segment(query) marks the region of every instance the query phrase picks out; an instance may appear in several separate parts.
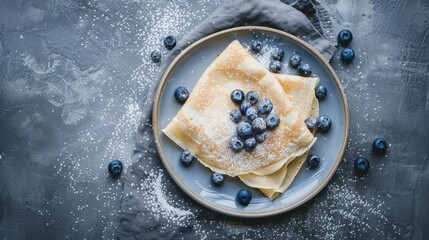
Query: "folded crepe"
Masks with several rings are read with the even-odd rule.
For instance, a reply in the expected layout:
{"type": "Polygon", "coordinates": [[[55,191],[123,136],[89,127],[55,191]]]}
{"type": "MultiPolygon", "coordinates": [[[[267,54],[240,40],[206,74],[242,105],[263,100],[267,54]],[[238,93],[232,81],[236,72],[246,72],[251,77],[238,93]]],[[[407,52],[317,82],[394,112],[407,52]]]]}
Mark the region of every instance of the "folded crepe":
{"type": "Polygon", "coordinates": [[[250,54],[238,41],[233,41],[214,61],[203,74],[195,86],[186,102],[169,124],[163,131],[167,136],[184,149],[190,151],[201,163],[215,172],[228,175],[233,177],[250,173],[258,175],[270,175],[286,165],[285,164],[308,151],[314,143],[316,139],[307,128],[304,122],[305,119],[295,107],[275,75],[271,73],[250,54]],[[280,117],[280,125],[275,129],[267,132],[267,140],[251,151],[241,151],[237,153],[230,149],[228,145],[229,139],[236,134],[236,124],[230,120],[229,110],[239,107],[230,100],[230,93],[235,89],[240,89],[246,92],[253,90],[257,92],[261,98],[265,97],[272,100],[274,107],[273,111],[280,117]]]}

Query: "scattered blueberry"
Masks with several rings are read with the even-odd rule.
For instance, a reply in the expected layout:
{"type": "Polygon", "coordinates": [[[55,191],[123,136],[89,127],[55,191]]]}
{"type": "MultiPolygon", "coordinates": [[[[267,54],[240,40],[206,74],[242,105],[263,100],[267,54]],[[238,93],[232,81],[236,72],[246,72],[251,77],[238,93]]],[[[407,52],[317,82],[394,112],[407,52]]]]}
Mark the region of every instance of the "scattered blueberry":
{"type": "Polygon", "coordinates": [[[376,138],[373,142],[372,149],[375,154],[380,155],[384,155],[386,153],[387,149],[387,143],[385,139],[380,137],[378,138],[376,138]]]}
{"type": "Polygon", "coordinates": [[[167,36],[164,40],[164,43],[165,47],[169,50],[173,49],[176,45],[176,39],[175,37],[170,35],[171,36],[167,36]]]}
{"type": "Polygon", "coordinates": [[[302,76],[307,77],[311,75],[312,73],[312,71],[309,65],[307,64],[302,64],[298,66],[298,71],[302,76]]]}
{"type": "Polygon", "coordinates": [[[266,120],[267,129],[273,129],[277,127],[280,123],[280,119],[278,115],[274,113],[271,113],[266,117],[265,122],[266,120]]]}
{"type": "Polygon", "coordinates": [[[319,165],[321,160],[319,156],[318,155],[310,154],[307,158],[307,162],[310,169],[316,169],[319,165]]]}
{"type": "Polygon", "coordinates": [[[348,48],[344,48],[341,53],[341,59],[344,63],[348,64],[351,63],[355,56],[355,54],[353,50],[354,49],[348,48]]]}
{"type": "Polygon", "coordinates": [[[353,35],[352,35],[351,31],[344,29],[345,30],[341,30],[338,34],[338,41],[341,45],[345,46],[349,44],[352,40],[353,39],[353,35]]]}
{"type": "Polygon", "coordinates": [[[238,109],[234,109],[230,111],[230,117],[232,121],[236,123],[240,122],[240,121],[242,117],[241,111],[238,109]]]}
{"type": "Polygon", "coordinates": [[[252,121],[254,120],[258,117],[258,113],[257,108],[252,106],[253,107],[249,107],[246,112],[246,117],[247,119],[252,121]]]}
{"type": "Polygon", "coordinates": [[[272,60],[269,66],[270,71],[274,73],[277,73],[281,71],[282,67],[282,63],[280,61],[274,60],[273,62],[272,60]]]}
{"type": "Polygon", "coordinates": [[[257,40],[253,41],[252,40],[251,49],[255,52],[257,53],[261,52],[262,48],[262,46],[263,46],[261,41],[257,40]]]}
{"type": "Polygon", "coordinates": [[[271,53],[271,58],[274,60],[283,61],[283,60],[285,53],[282,49],[277,49],[271,53]]]}
{"type": "Polygon", "coordinates": [[[231,137],[229,142],[229,146],[233,151],[237,152],[241,151],[244,147],[244,143],[243,142],[239,137],[235,136],[231,137]]]}
{"type": "Polygon", "coordinates": [[[244,99],[245,96],[243,91],[238,89],[232,91],[230,96],[232,101],[235,103],[241,103],[244,99]]]}
{"type": "Polygon", "coordinates": [[[354,168],[357,174],[359,175],[363,175],[367,173],[368,173],[370,167],[370,163],[369,162],[366,158],[360,157],[354,161],[354,168]]]}
{"type": "Polygon", "coordinates": [[[261,114],[265,115],[271,112],[273,108],[273,105],[270,99],[264,98],[262,98],[259,102],[257,108],[259,114],[261,114]]]}
{"type": "Polygon", "coordinates": [[[244,141],[244,148],[247,150],[252,150],[256,147],[257,143],[255,138],[253,137],[249,138],[244,141]]]}
{"type": "Polygon", "coordinates": [[[326,97],[327,93],[327,89],[322,85],[318,85],[315,90],[315,94],[317,99],[319,100],[323,100],[326,97]]]}
{"type": "Polygon", "coordinates": [[[249,107],[251,107],[251,104],[248,102],[242,102],[240,105],[240,110],[242,114],[242,115],[246,115],[246,112],[249,107]]]}
{"type": "Polygon", "coordinates": [[[294,55],[291,55],[289,59],[289,63],[291,67],[296,68],[300,65],[302,61],[302,57],[301,56],[297,54],[292,54],[294,55]]]}
{"type": "Polygon", "coordinates": [[[252,194],[249,190],[245,189],[241,189],[237,194],[236,199],[237,197],[237,201],[240,205],[247,206],[248,206],[252,198],[252,194]]]}
{"type": "Polygon", "coordinates": [[[307,127],[310,131],[312,131],[316,129],[316,120],[312,118],[308,118],[304,121],[307,127]]]}
{"type": "Polygon", "coordinates": [[[264,119],[259,117],[255,119],[254,119],[252,123],[254,132],[258,134],[261,133],[265,132],[266,130],[266,123],[264,119]]]}
{"type": "Polygon", "coordinates": [[[316,121],[316,126],[319,132],[325,133],[326,132],[330,129],[331,125],[331,120],[328,116],[324,115],[322,115],[318,117],[316,121]]]}
{"type": "Polygon", "coordinates": [[[214,172],[216,173],[214,173],[211,175],[211,179],[212,183],[216,186],[220,186],[223,182],[224,180],[224,176],[222,174],[218,173],[214,172]]]}
{"type": "Polygon", "coordinates": [[[180,157],[180,160],[185,167],[186,167],[190,166],[195,158],[189,151],[185,150],[186,151],[183,151],[180,157]]]}
{"type": "Polygon", "coordinates": [[[153,50],[155,51],[152,51],[150,55],[153,62],[157,63],[161,61],[161,52],[157,50],[153,50]]]}
{"type": "Polygon", "coordinates": [[[189,95],[189,91],[186,87],[182,86],[180,86],[175,90],[174,95],[177,100],[182,103],[186,102],[187,98],[188,100],[189,95]]]}
{"type": "Polygon", "coordinates": [[[236,129],[238,136],[239,136],[245,139],[251,137],[253,134],[253,128],[250,122],[246,121],[242,121],[237,124],[236,129]]]}
{"type": "Polygon", "coordinates": [[[256,143],[261,143],[265,141],[267,137],[267,133],[265,132],[258,134],[255,135],[255,140],[258,142],[256,143]]]}
{"type": "Polygon", "coordinates": [[[123,165],[121,161],[119,160],[113,160],[109,163],[108,167],[108,171],[109,171],[111,175],[115,176],[119,176],[121,174],[123,167],[123,165]]]}
{"type": "Polygon", "coordinates": [[[249,91],[246,95],[246,99],[249,103],[253,105],[254,104],[259,100],[259,98],[258,94],[254,91],[249,91]]]}

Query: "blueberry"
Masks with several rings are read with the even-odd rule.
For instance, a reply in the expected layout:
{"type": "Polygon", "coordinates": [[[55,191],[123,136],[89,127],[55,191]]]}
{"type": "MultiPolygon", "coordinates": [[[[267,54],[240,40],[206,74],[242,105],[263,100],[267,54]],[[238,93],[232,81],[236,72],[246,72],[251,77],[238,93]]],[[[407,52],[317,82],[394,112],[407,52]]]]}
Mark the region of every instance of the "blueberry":
{"type": "Polygon", "coordinates": [[[310,169],[316,169],[319,165],[321,160],[319,156],[318,155],[310,154],[307,158],[307,162],[310,169]]]}
{"type": "Polygon", "coordinates": [[[256,119],[258,115],[258,113],[257,108],[253,107],[249,107],[246,112],[246,117],[247,119],[252,121],[256,119]]]}
{"type": "Polygon", "coordinates": [[[153,50],[155,51],[152,51],[150,55],[152,60],[152,61],[156,63],[161,61],[161,52],[157,50],[153,50]]]}
{"type": "Polygon", "coordinates": [[[237,152],[241,151],[244,147],[244,143],[243,142],[239,137],[235,136],[231,137],[229,142],[229,146],[233,151],[237,152]]]}
{"type": "Polygon", "coordinates": [[[230,111],[230,117],[232,121],[236,123],[240,122],[240,121],[242,117],[241,111],[238,109],[234,109],[230,111]]]}
{"type": "Polygon", "coordinates": [[[307,64],[302,64],[298,66],[298,71],[302,76],[307,77],[311,75],[312,73],[312,71],[309,65],[307,64]]]}
{"type": "Polygon", "coordinates": [[[251,49],[255,52],[257,53],[261,52],[262,48],[262,46],[263,46],[261,41],[257,40],[253,41],[252,40],[251,49]]]}
{"type": "Polygon", "coordinates": [[[180,86],[175,90],[174,95],[177,100],[182,103],[186,102],[187,98],[188,100],[189,95],[189,91],[186,87],[182,86],[180,86]]]}
{"type": "Polygon", "coordinates": [[[330,129],[331,125],[331,120],[328,116],[324,115],[320,115],[316,120],[316,126],[319,132],[325,133],[326,132],[330,129]]]}
{"type": "Polygon", "coordinates": [[[377,138],[373,141],[372,150],[375,154],[380,155],[384,155],[386,153],[387,149],[387,143],[385,139],[380,137],[378,138],[377,138]]]}
{"type": "Polygon", "coordinates": [[[261,143],[265,141],[267,137],[267,133],[265,132],[258,134],[255,135],[255,139],[257,143],[261,143]]]}
{"type": "Polygon", "coordinates": [[[341,45],[345,46],[349,44],[352,40],[353,39],[353,35],[352,35],[351,31],[344,29],[345,30],[341,30],[338,34],[338,41],[341,45]]]}
{"type": "Polygon", "coordinates": [[[360,157],[354,161],[354,168],[357,174],[359,175],[363,175],[367,173],[368,173],[370,167],[370,163],[369,162],[366,158],[360,157]]]}
{"type": "Polygon", "coordinates": [[[259,117],[255,119],[254,119],[252,123],[254,132],[258,134],[261,133],[265,132],[266,130],[266,123],[264,119],[259,117]]]}
{"type": "Polygon", "coordinates": [[[244,148],[247,150],[252,150],[256,147],[257,143],[255,138],[253,137],[249,138],[244,141],[244,148]]]}
{"type": "Polygon", "coordinates": [[[108,171],[109,171],[111,175],[115,176],[119,176],[121,174],[123,167],[123,165],[121,161],[119,160],[113,160],[109,163],[108,167],[108,171]]]}
{"type": "Polygon", "coordinates": [[[265,115],[271,112],[273,108],[273,105],[270,99],[264,98],[262,98],[259,102],[257,108],[259,114],[261,114],[265,115]]]}
{"type": "Polygon", "coordinates": [[[251,137],[253,134],[253,128],[250,122],[246,121],[242,121],[237,124],[236,129],[238,136],[239,136],[245,139],[251,137]]]}
{"type": "Polygon", "coordinates": [[[249,190],[245,189],[241,189],[237,194],[236,198],[238,203],[241,205],[246,206],[248,206],[252,198],[252,194],[249,190]]]}
{"type": "Polygon", "coordinates": [[[189,151],[185,150],[186,151],[183,151],[180,157],[180,160],[185,167],[187,167],[191,165],[195,158],[189,151]]]}
{"type": "Polygon", "coordinates": [[[248,102],[242,102],[240,105],[240,110],[242,114],[242,115],[246,115],[246,112],[249,107],[251,107],[251,104],[248,102]]]}
{"type": "Polygon", "coordinates": [[[282,68],[282,63],[280,61],[274,60],[276,61],[271,61],[270,66],[269,64],[269,69],[271,72],[276,73],[280,72],[282,68]]]}
{"type": "Polygon", "coordinates": [[[296,68],[300,65],[302,61],[302,57],[301,56],[297,54],[292,54],[294,55],[291,55],[289,59],[289,63],[291,67],[296,68]]]}
{"type": "Polygon", "coordinates": [[[224,176],[222,174],[218,173],[214,172],[216,173],[214,173],[211,175],[211,179],[212,183],[216,186],[220,186],[223,182],[224,180],[224,176]]]}
{"type": "Polygon", "coordinates": [[[317,99],[319,100],[323,100],[326,97],[327,93],[327,89],[322,85],[318,85],[315,90],[315,94],[317,99]]]}
{"type": "Polygon", "coordinates": [[[312,118],[308,118],[304,121],[307,127],[310,131],[312,131],[316,129],[316,120],[312,118]]]}
{"type": "Polygon", "coordinates": [[[258,94],[254,91],[249,91],[246,95],[246,99],[249,103],[253,105],[254,104],[259,100],[259,98],[258,94]]]}
{"type": "Polygon", "coordinates": [[[274,60],[283,61],[283,60],[285,53],[282,49],[277,49],[271,53],[271,58],[274,60]]]}
{"type": "Polygon", "coordinates": [[[344,48],[341,52],[341,59],[344,63],[348,64],[351,63],[355,56],[355,54],[353,50],[354,49],[348,48],[344,48]]]}
{"type": "Polygon", "coordinates": [[[271,113],[266,117],[265,122],[266,120],[267,129],[273,129],[280,125],[280,119],[278,115],[274,113],[271,113]]]}
{"type": "Polygon", "coordinates": [[[164,43],[165,47],[169,50],[173,49],[176,45],[177,41],[176,43],[176,39],[175,37],[170,35],[171,36],[167,36],[164,40],[164,43]]]}
{"type": "Polygon", "coordinates": [[[244,100],[244,96],[245,96],[243,91],[238,89],[232,91],[230,96],[232,101],[235,103],[240,103],[244,100]]]}

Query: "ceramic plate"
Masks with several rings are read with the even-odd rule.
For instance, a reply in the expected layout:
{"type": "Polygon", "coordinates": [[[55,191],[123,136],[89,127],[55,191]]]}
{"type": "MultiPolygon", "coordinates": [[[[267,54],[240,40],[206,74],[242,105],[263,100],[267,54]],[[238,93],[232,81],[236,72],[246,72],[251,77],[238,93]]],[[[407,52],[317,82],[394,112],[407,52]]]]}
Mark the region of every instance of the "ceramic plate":
{"type": "Polygon", "coordinates": [[[287,33],[270,28],[246,26],[227,30],[213,34],[194,43],[181,53],[171,64],[164,74],[162,78],[156,94],[153,110],[153,125],[158,151],[165,167],[171,176],[180,188],[199,203],[213,210],[224,214],[241,217],[258,217],[275,215],[292,209],[304,203],[316,195],[328,182],[335,172],[341,160],[345,149],[348,132],[348,111],[346,99],[339,80],[334,71],[318,52],[301,40],[287,33]],[[296,70],[287,66],[287,60],[292,53],[297,53],[301,55],[304,61],[312,67],[313,75],[319,77],[321,82],[328,90],[328,95],[320,104],[320,113],[330,116],[332,120],[332,126],[329,132],[324,134],[317,134],[318,140],[309,152],[317,154],[322,158],[321,164],[317,170],[310,170],[305,163],[290,187],[274,201],[270,200],[256,189],[250,189],[254,195],[251,203],[246,207],[240,206],[235,199],[236,193],[243,188],[248,188],[237,178],[226,177],[222,187],[213,186],[210,179],[212,171],[196,161],[188,168],[183,167],[178,158],[183,150],[167,137],[161,130],[166,127],[182,106],[174,99],[174,92],[175,88],[182,85],[187,87],[191,90],[206,69],[225,48],[230,43],[234,40],[239,40],[245,47],[249,47],[253,39],[258,39],[263,42],[265,54],[255,55],[264,65],[268,67],[269,51],[276,47],[284,50],[286,54],[282,73],[298,75],[296,70]]]}

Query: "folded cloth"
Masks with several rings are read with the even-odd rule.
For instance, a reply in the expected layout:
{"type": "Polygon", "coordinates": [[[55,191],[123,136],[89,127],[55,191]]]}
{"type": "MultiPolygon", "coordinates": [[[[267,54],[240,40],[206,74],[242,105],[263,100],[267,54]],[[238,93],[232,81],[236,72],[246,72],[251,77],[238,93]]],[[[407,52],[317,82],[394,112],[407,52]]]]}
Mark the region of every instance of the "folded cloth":
{"type": "MultiPolygon", "coordinates": [[[[128,168],[124,186],[124,193],[122,201],[122,208],[119,220],[118,239],[150,239],[181,238],[185,239],[200,238],[207,232],[213,232],[219,237],[242,231],[242,229],[235,229],[237,223],[230,223],[227,217],[221,215],[205,209],[193,201],[185,194],[163,173],[161,161],[156,151],[151,125],[151,114],[153,98],[159,81],[159,77],[151,86],[142,107],[142,117],[135,139],[135,150],[131,158],[132,163],[128,168]],[[175,203],[168,202],[165,191],[169,197],[175,199],[175,203]],[[212,223],[222,221],[224,226],[220,226],[212,223]]],[[[254,25],[265,26],[279,29],[299,37],[308,42],[329,61],[336,49],[334,45],[323,37],[324,26],[329,26],[329,18],[319,16],[319,12],[326,14],[317,2],[306,0],[299,0],[289,5],[279,0],[227,0],[220,5],[208,18],[182,39],[172,51],[165,57],[160,68],[160,75],[167,68],[170,63],[181,51],[194,42],[215,32],[234,27],[246,25],[254,25]]],[[[283,219],[278,219],[275,224],[281,224],[283,219]]]]}

